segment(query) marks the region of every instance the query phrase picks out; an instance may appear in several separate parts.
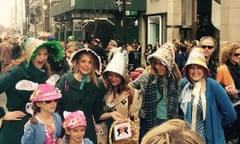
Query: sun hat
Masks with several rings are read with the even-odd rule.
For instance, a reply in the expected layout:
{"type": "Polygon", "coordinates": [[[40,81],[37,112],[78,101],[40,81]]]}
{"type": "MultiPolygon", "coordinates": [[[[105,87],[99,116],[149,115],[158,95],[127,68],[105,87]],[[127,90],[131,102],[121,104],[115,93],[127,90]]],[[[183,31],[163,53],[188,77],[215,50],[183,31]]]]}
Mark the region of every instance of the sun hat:
{"type": "Polygon", "coordinates": [[[47,101],[59,99],[62,97],[60,90],[51,85],[47,83],[45,84],[40,84],[38,85],[36,91],[35,89],[30,97],[30,101],[34,102],[47,101]]]}
{"type": "Polygon", "coordinates": [[[189,54],[187,61],[184,67],[184,73],[186,77],[187,75],[186,76],[187,72],[188,66],[194,64],[202,66],[206,71],[206,72],[210,72],[209,71],[206,60],[203,54],[202,48],[196,47],[194,47],[189,54]]]}
{"type": "Polygon", "coordinates": [[[63,112],[64,118],[65,119],[63,123],[62,122],[63,128],[70,128],[70,129],[80,126],[87,126],[87,123],[86,118],[83,111],[77,110],[79,111],[71,112],[65,111],[63,112]]]}
{"type": "Polygon", "coordinates": [[[94,58],[94,62],[96,63],[96,71],[99,75],[102,71],[102,66],[101,57],[93,50],[89,48],[82,48],[80,49],[79,49],[72,54],[70,60],[72,62],[77,59],[80,55],[80,54],[84,53],[88,53],[92,54],[94,58]]]}
{"type": "Polygon", "coordinates": [[[165,43],[153,53],[147,57],[147,62],[151,64],[153,60],[153,59],[157,59],[161,61],[162,64],[167,66],[169,72],[171,73],[175,62],[175,47],[172,43],[168,42],[166,43],[165,43]]]}
{"type": "Polygon", "coordinates": [[[64,51],[61,46],[60,42],[56,41],[45,41],[31,37],[29,38],[28,38],[24,44],[24,47],[28,64],[29,64],[32,59],[36,57],[36,54],[37,50],[43,47],[46,47],[48,51],[49,54],[53,56],[54,61],[59,61],[63,59],[64,57],[64,51]]]}

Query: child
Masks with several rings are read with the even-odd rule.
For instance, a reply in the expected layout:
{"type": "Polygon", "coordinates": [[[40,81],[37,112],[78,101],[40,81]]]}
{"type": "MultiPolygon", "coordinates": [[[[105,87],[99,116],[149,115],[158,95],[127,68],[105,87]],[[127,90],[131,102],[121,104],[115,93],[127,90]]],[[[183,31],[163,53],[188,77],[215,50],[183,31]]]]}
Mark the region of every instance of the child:
{"type": "MultiPolygon", "coordinates": [[[[61,122],[62,122],[59,114],[54,112],[57,106],[57,100],[61,98],[61,94],[60,91],[50,84],[46,83],[47,84],[38,84],[25,80],[21,80],[16,86],[17,89],[24,89],[26,90],[35,89],[30,98],[32,111],[26,110],[32,114],[32,118],[25,124],[24,133],[21,139],[21,143],[24,144],[56,144],[57,142],[58,137],[60,137],[62,128],[61,126],[61,122]],[[29,83],[29,85],[25,84],[25,85],[20,86],[20,84],[26,82],[24,83],[29,83]],[[19,88],[23,86],[25,87],[23,88],[19,88]]],[[[26,108],[30,106],[28,105],[27,104],[26,108]]]]}
{"type": "Polygon", "coordinates": [[[65,130],[65,135],[61,144],[93,144],[93,142],[87,138],[84,138],[85,133],[87,124],[86,118],[83,112],[79,110],[77,111],[71,113],[71,112],[64,111],[64,116],[65,120],[63,123],[63,127],[65,130]]]}

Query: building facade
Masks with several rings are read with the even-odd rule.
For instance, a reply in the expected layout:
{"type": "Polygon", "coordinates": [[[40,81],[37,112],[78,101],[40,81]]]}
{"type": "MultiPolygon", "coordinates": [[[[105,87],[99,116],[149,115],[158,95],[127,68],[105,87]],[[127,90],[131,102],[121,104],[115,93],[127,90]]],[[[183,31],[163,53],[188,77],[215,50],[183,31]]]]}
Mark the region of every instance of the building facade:
{"type": "Polygon", "coordinates": [[[122,1],[118,0],[109,0],[105,1],[99,0],[66,0],[62,1],[52,8],[52,16],[54,19],[54,30],[56,37],[60,40],[65,40],[70,35],[74,35],[78,39],[86,40],[90,40],[93,38],[99,38],[105,43],[111,39],[115,39],[125,43],[130,43],[133,39],[139,40],[139,33],[141,33],[139,29],[140,25],[139,21],[143,21],[143,15],[145,14],[146,6],[146,0],[141,0],[141,4],[138,0],[126,0],[122,1]]]}

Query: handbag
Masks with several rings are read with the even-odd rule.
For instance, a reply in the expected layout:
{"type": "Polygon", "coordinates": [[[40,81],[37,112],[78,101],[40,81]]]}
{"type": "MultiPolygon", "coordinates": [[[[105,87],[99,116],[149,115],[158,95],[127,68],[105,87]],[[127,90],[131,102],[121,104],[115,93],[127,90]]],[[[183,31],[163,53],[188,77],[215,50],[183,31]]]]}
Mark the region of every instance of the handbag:
{"type": "Polygon", "coordinates": [[[129,119],[126,120],[121,122],[117,121],[114,121],[111,126],[109,131],[109,135],[108,140],[109,140],[109,144],[138,144],[139,138],[139,128],[134,122],[129,119]]]}

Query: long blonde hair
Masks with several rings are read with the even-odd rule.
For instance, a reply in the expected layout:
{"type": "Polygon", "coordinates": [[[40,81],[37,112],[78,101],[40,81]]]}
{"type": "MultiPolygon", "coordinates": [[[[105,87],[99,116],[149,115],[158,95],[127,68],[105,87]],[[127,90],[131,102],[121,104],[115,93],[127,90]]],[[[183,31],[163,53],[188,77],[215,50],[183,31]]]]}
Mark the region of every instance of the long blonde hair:
{"type": "Polygon", "coordinates": [[[75,74],[79,73],[79,65],[78,67],[79,61],[83,55],[85,55],[89,57],[90,57],[93,67],[91,72],[88,76],[91,82],[92,80],[97,87],[98,85],[98,83],[96,74],[95,70],[97,67],[97,65],[95,61],[93,60],[95,60],[93,55],[91,53],[85,52],[83,52],[79,54],[79,56],[72,61],[73,65],[73,74],[75,74]]]}
{"type": "Polygon", "coordinates": [[[145,134],[145,135],[142,140],[141,144],[204,144],[204,142],[202,138],[194,131],[191,130],[189,124],[183,120],[179,119],[172,119],[165,122],[164,123],[153,128],[145,134]]]}
{"type": "Polygon", "coordinates": [[[234,53],[237,49],[240,49],[240,43],[238,42],[230,42],[226,44],[221,48],[220,53],[220,64],[226,64],[226,63],[234,53]]]}
{"type": "MultiPolygon", "coordinates": [[[[171,73],[178,82],[180,82],[182,77],[181,74],[181,73],[176,63],[173,64],[172,73],[171,73]]],[[[151,74],[153,75],[157,75],[157,73],[154,67],[154,62],[152,62],[151,65],[146,67],[146,71],[151,74]]],[[[154,60],[159,60],[157,59],[156,59],[154,60]]]]}

